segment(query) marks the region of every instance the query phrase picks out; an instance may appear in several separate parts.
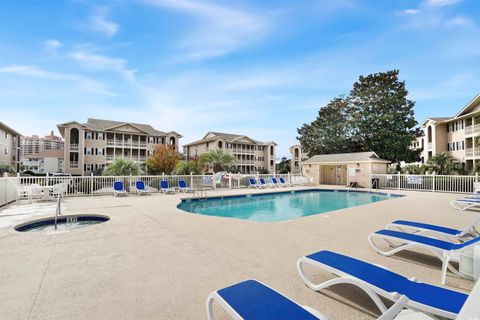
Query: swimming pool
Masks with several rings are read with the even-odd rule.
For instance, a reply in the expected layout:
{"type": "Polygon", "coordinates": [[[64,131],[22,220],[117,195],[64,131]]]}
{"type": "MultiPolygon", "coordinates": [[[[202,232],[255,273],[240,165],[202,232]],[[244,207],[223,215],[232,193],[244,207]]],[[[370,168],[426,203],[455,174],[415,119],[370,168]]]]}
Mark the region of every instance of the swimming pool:
{"type": "Polygon", "coordinates": [[[298,218],[366,204],[367,204],[381,201],[400,196],[381,193],[371,193],[355,191],[335,190],[300,190],[302,191],[280,192],[272,193],[208,198],[207,200],[187,199],[183,199],[178,208],[188,212],[214,216],[226,217],[264,222],[275,222],[294,219],[298,218]]]}

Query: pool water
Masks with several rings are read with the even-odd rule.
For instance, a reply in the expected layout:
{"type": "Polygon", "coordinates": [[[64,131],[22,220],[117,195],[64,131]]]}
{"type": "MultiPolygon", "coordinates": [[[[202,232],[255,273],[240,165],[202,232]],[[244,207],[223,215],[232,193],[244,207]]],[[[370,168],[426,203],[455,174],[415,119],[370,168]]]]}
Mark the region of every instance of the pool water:
{"type": "Polygon", "coordinates": [[[179,209],[186,211],[205,215],[225,217],[257,221],[262,222],[275,222],[295,219],[306,216],[325,213],[337,210],[386,200],[399,196],[379,193],[372,193],[351,191],[347,192],[343,191],[325,190],[310,190],[306,191],[284,192],[217,198],[210,198],[206,200],[184,199],[178,206],[179,209]]]}
{"type": "Polygon", "coordinates": [[[57,217],[57,228],[55,228],[55,217],[46,218],[32,221],[18,225],[14,229],[20,232],[38,232],[48,234],[66,232],[73,230],[79,229],[108,221],[109,217],[101,215],[72,215],[62,216],[64,215],[57,217]]]}

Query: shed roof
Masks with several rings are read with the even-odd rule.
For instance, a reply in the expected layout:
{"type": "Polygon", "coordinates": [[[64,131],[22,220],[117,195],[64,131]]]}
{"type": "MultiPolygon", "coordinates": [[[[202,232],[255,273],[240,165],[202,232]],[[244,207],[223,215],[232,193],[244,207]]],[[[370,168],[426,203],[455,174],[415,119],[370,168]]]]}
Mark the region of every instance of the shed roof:
{"type": "Polygon", "coordinates": [[[376,153],[372,151],[366,152],[345,153],[333,154],[328,154],[316,155],[302,162],[302,164],[310,164],[333,163],[361,162],[376,162],[389,163],[391,161],[380,158],[376,153]]]}

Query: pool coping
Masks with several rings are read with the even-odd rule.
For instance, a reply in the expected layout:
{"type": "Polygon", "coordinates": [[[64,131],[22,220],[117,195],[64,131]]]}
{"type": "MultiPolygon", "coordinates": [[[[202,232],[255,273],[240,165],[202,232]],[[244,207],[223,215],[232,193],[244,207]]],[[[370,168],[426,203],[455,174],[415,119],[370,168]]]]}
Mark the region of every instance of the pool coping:
{"type": "MultiPolygon", "coordinates": [[[[29,230],[20,230],[23,228],[29,225],[31,225],[49,221],[53,220],[54,221],[55,220],[55,216],[47,216],[49,217],[45,217],[27,221],[13,226],[13,230],[17,232],[25,232],[29,230]]],[[[87,213],[83,214],[73,214],[61,215],[56,218],[59,219],[66,219],[76,217],[76,218],[80,217],[101,218],[105,219],[105,220],[101,222],[106,222],[111,219],[109,216],[100,214],[90,214],[87,213]]]]}
{"type": "Polygon", "coordinates": [[[181,203],[186,202],[190,202],[210,200],[215,200],[229,198],[239,198],[256,197],[264,195],[295,193],[299,193],[315,191],[320,192],[343,192],[350,193],[348,192],[362,193],[366,193],[376,195],[381,195],[395,198],[400,197],[404,197],[405,195],[400,194],[380,192],[376,191],[374,192],[365,190],[351,189],[334,189],[312,188],[306,189],[300,189],[279,191],[275,190],[271,192],[261,192],[252,194],[248,193],[229,195],[210,196],[199,198],[201,197],[194,198],[193,196],[188,198],[185,197],[180,199],[180,201],[177,205],[177,209],[181,203]]]}

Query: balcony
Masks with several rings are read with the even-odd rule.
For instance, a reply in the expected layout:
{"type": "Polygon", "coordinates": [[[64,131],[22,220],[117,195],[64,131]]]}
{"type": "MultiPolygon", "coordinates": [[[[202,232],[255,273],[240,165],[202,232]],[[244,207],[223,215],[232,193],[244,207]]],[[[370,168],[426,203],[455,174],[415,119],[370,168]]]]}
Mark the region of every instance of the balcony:
{"type": "Polygon", "coordinates": [[[79,149],[79,144],[70,144],[70,151],[77,151],[78,153],[79,149]]]}
{"type": "Polygon", "coordinates": [[[112,139],[108,139],[106,142],[106,145],[110,147],[122,147],[141,148],[146,148],[147,146],[146,142],[142,141],[138,142],[140,141],[124,140],[112,139]]]}
{"type": "Polygon", "coordinates": [[[465,129],[465,135],[475,135],[480,134],[480,124],[476,124],[474,125],[466,126],[465,129]]]}
{"type": "Polygon", "coordinates": [[[253,155],[255,150],[251,149],[231,149],[232,151],[232,153],[237,154],[248,154],[253,155]]]}
{"type": "Polygon", "coordinates": [[[71,168],[79,168],[79,162],[77,161],[70,161],[69,166],[71,168]]]}
{"type": "Polygon", "coordinates": [[[480,148],[466,148],[465,151],[465,156],[468,157],[475,157],[480,156],[480,148]]]}
{"type": "Polygon", "coordinates": [[[117,159],[125,159],[130,160],[136,162],[145,162],[147,158],[146,156],[134,156],[110,155],[106,155],[106,161],[108,162],[112,162],[116,160],[117,159]]]}

